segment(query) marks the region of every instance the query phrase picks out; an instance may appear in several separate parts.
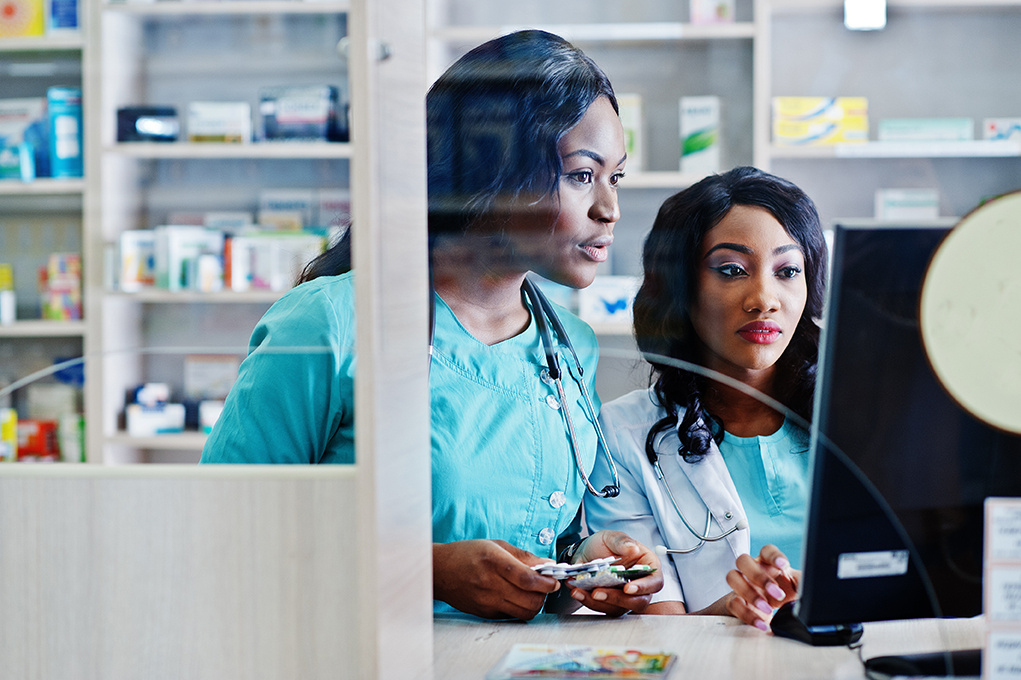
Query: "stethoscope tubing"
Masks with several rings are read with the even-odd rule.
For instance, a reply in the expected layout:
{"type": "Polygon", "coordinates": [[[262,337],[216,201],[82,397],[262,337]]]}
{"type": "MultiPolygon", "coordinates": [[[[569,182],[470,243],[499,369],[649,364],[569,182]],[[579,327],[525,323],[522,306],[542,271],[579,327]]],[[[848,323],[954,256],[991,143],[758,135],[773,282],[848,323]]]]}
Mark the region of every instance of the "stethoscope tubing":
{"type": "Polygon", "coordinates": [[[657,554],[689,554],[697,551],[707,542],[713,542],[721,540],[739,530],[746,529],[748,525],[746,520],[741,519],[732,527],[715,536],[710,536],[709,532],[714,516],[710,508],[706,504],[706,527],[701,533],[692,527],[685,517],[676,500],[671,487],[662,469],[658,455],[653,446],[648,449],[650,461],[656,474],[657,479],[666,491],[671,504],[675,512],[688,532],[698,540],[697,544],[691,548],[679,549],[657,546],[657,554]]]}
{"type": "MultiPolygon", "coordinates": [[[[564,327],[552,305],[530,279],[526,278],[521,286],[532,306],[547,363],[547,372],[555,384],[568,430],[573,455],[579,475],[588,491],[597,497],[610,498],[618,496],[620,492],[618,472],[605,440],[592,399],[584,381],[584,369],[564,327]],[[593,486],[584,468],[573,422],[561,378],[562,373],[553,343],[550,327],[551,324],[561,344],[568,349],[574,360],[578,375],[574,376],[584,398],[601,449],[609,467],[613,482],[599,491],[593,486]]],[[[431,295],[430,302],[429,357],[431,366],[435,328],[435,300],[431,295]]]]}
{"type": "Polygon", "coordinates": [[[595,408],[584,381],[584,369],[565,329],[551,304],[532,281],[526,278],[522,287],[532,306],[547,362],[549,375],[556,385],[565,419],[567,423],[573,453],[578,472],[588,491],[597,497],[610,498],[618,496],[620,491],[618,473],[599,423],[595,408]],[[578,374],[575,379],[581,390],[596,433],[599,445],[606,459],[614,482],[599,491],[594,487],[584,469],[574,426],[561,378],[562,373],[554,347],[549,325],[552,325],[561,344],[566,347],[573,358],[578,374]]]}
{"type": "Polygon", "coordinates": [[[710,536],[709,532],[714,515],[707,505],[706,526],[702,533],[695,530],[688,522],[679,508],[671,488],[657,460],[654,464],[657,477],[662,484],[675,511],[685,528],[698,540],[698,544],[691,548],[681,549],[665,548],[662,552],[666,554],[688,554],[697,551],[707,542],[713,542],[721,540],[739,530],[747,528],[746,520],[740,520],[731,528],[715,536],[710,536]]]}

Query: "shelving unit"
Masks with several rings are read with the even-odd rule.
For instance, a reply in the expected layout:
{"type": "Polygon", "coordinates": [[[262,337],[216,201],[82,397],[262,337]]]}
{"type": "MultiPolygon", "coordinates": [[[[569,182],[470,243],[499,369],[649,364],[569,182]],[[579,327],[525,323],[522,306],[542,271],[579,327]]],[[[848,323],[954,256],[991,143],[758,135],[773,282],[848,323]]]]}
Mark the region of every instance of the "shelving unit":
{"type": "Polygon", "coordinates": [[[110,154],[116,154],[139,159],[277,159],[349,159],[352,155],[351,145],[347,143],[283,142],[257,142],[242,144],[176,142],[178,143],[121,143],[108,146],[103,150],[110,154]]]}
{"type": "Polygon", "coordinates": [[[620,186],[623,190],[632,189],[682,189],[695,183],[703,178],[703,174],[663,171],[628,171],[620,186]]]}
{"type": "MultiPolygon", "coordinates": [[[[486,40],[524,28],[548,30],[580,46],[606,71],[618,93],[640,92],[646,105],[646,168],[629,167],[621,189],[679,190],[701,179],[703,175],[679,172],[678,95],[720,94],[724,99],[724,156],[736,164],[752,162],[751,116],[754,84],[752,53],[761,28],[753,17],[752,0],[738,0],[737,22],[695,25],[686,21],[686,6],[663,2],[644,2],[637,6],[616,8],[526,4],[509,6],[495,3],[468,3],[463,0],[431,0],[427,5],[429,13],[429,72],[434,79],[461,54],[486,40]],[[723,67],[728,77],[709,82],[705,77],[707,63],[719,53],[720,65],[709,64],[709,72],[723,67]],[[688,55],[700,62],[699,69],[686,69],[683,62],[688,55]]],[[[634,261],[617,273],[633,273],[634,261]]]]}
{"type": "Polygon", "coordinates": [[[919,142],[878,142],[850,143],[813,147],[796,147],[772,146],[770,153],[771,159],[874,158],[989,158],[1021,156],[1021,142],[1013,140],[974,140],[969,141],[919,142]]]}
{"type": "Polygon", "coordinates": [[[85,335],[86,327],[84,321],[60,321],[38,320],[28,320],[24,321],[18,321],[11,325],[0,325],[0,338],[35,338],[80,337],[85,335]]]}
{"type": "Polygon", "coordinates": [[[85,189],[85,181],[78,179],[69,179],[39,178],[29,182],[8,181],[0,182],[0,196],[44,196],[65,194],[70,195],[81,195],[85,189]]]}
{"type": "Polygon", "coordinates": [[[485,26],[439,26],[432,31],[431,36],[435,39],[450,43],[479,44],[495,37],[526,28],[534,28],[549,31],[580,45],[596,42],[625,43],[642,42],[669,42],[683,40],[711,40],[755,37],[755,25],[751,22],[739,22],[715,24],[694,24],[682,22],[641,22],[614,23],[566,24],[533,24],[505,25],[497,27],[485,26]]]}
{"type": "Polygon", "coordinates": [[[151,451],[173,451],[200,452],[205,444],[206,435],[198,432],[186,432],[178,434],[165,434],[148,437],[134,437],[124,432],[118,432],[103,439],[107,446],[120,446],[131,449],[143,449],[151,451]]]}
{"type": "Polygon", "coordinates": [[[877,121],[886,118],[966,117],[976,120],[976,140],[952,142],[870,142],[811,148],[782,147],[769,144],[769,137],[759,134],[756,163],[796,182],[815,199],[825,226],[835,218],[872,217],[875,191],[881,188],[936,188],[940,194],[940,215],[963,215],[988,196],[1021,187],[1021,142],[980,140],[982,120],[987,117],[1021,117],[1021,92],[1005,83],[1012,82],[1012,70],[1021,55],[1016,37],[1021,29],[1021,2],[1014,0],[889,0],[887,26],[879,32],[849,32],[842,25],[842,3],[835,0],[759,0],[758,11],[763,33],[762,97],[756,103],[756,122],[768,133],[772,95],[865,96],[869,99],[870,140],[877,140],[877,121]]]}
{"type": "Polygon", "coordinates": [[[124,299],[142,303],[157,304],[198,303],[223,304],[271,304],[283,295],[284,291],[259,290],[239,292],[235,291],[202,292],[196,291],[171,291],[156,289],[150,289],[131,293],[119,291],[110,291],[107,296],[114,299],[124,299]]]}
{"type": "MultiPolygon", "coordinates": [[[[88,189],[86,179],[38,178],[30,182],[11,180],[0,181],[0,261],[13,264],[18,303],[17,320],[13,324],[0,326],[0,386],[52,365],[55,359],[81,356],[90,330],[85,320],[57,321],[39,319],[36,269],[45,263],[51,252],[82,252],[84,240],[83,206],[88,189]]],[[[32,37],[0,39],[0,98],[45,97],[47,88],[54,86],[83,86],[83,65],[89,55],[85,38],[87,27],[84,20],[80,32],[32,37]]],[[[12,395],[11,405],[19,407],[19,418],[28,418],[26,389],[19,389],[12,395]]]]}
{"type": "Polygon", "coordinates": [[[84,41],[81,34],[52,35],[34,37],[8,38],[0,39],[0,53],[11,52],[46,52],[69,51],[79,51],[83,49],[84,41]]]}
{"type": "Polygon", "coordinates": [[[172,0],[156,4],[144,2],[108,2],[104,8],[106,12],[145,16],[195,16],[206,15],[215,16],[238,15],[329,14],[345,13],[350,10],[350,3],[346,1],[292,0],[231,0],[227,3],[190,0],[172,0]]]}
{"type": "MultiPolygon", "coordinates": [[[[89,252],[97,263],[123,230],[163,225],[172,211],[255,210],[260,188],[332,188],[349,186],[353,144],[332,142],[170,143],[118,143],[115,139],[115,109],[134,104],[174,105],[184,126],[188,101],[248,101],[257,114],[258,86],[308,83],[347,86],[347,64],[339,43],[345,39],[350,2],[258,1],[202,2],[187,0],[155,3],[97,3],[92,7],[96,25],[97,111],[93,135],[96,196],[101,199],[89,220],[89,252]]],[[[101,404],[101,412],[91,419],[88,444],[90,460],[106,463],[197,461],[206,436],[197,432],[141,438],[130,437],[119,423],[127,388],[148,381],[170,382],[176,398],[180,393],[183,355],[134,353],[132,348],[183,347],[190,353],[246,353],[248,338],[259,318],[284,292],[266,291],[200,293],[153,290],[129,293],[106,289],[104,271],[98,265],[89,271],[89,286],[101,316],[93,328],[97,350],[106,354],[92,361],[89,404],[101,404]]]]}

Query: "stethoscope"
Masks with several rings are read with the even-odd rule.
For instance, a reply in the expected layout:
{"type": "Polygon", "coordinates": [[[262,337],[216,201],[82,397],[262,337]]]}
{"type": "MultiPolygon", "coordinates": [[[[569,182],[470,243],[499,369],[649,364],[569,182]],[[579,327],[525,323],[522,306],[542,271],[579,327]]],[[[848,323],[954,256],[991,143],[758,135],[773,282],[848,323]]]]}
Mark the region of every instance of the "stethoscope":
{"type": "MultiPolygon", "coordinates": [[[[620,494],[618,473],[601,429],[594,406],[584,381],[584,369],[564,327],[551,303],[532,281],[526,278],[521,287],[531,305],[546,358],[547,368],[545,372],[556,387],[561,406],[560,410],[566,422],[576,468],[587,490],[595,496],[606,498],[616,497],[620,494]],[[581,460],[581,453],[562,380],[559,360],[554,347],[551,326],[559,341],[571,353],[577,372],[577,376],[568,370],[578,385],[584,398],[588,414],[594,427],[600,447],[606,459],[614,482],[598,491],[591,483],[581,460]]],[[[433,348],[433,336],[435,328],[435,315],[431,314],[429,351],[431,359],[433,348]]]]}
{"type": "Polygon", "coordinates": [[[725,532],[710,537],[709,532],[714,515],[706,503],[706,522],[705,529],[700,533],[688,523],[677,503],[671,488],[661,467],[659,457],[652,443],[648,442],[646,448],[646,454],[655,471],[657,479],[663,486],[676,513],[685,527],[699,541],[694,547],[683,549],[672,549],[662,545],[656,546],[655,550],[657,554],[661,556],[669,554],[689,554],[695,552],[704,546],[706,542],[715,542],[725,538],[734,532],[748,528],[747,520],[743,518],[739,520],[735,526],[725,532]]]}

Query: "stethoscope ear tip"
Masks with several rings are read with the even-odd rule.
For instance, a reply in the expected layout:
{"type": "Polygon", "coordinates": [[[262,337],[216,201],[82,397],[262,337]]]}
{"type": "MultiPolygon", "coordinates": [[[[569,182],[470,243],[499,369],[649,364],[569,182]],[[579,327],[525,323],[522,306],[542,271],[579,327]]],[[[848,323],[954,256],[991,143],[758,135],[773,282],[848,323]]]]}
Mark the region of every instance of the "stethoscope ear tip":
{"type": "Polygon", "coordinates": [[[655,552],[658,556],[662,557],[667,555],[669,549],[664,545],[657,545],[655,548],[655,552]]]}

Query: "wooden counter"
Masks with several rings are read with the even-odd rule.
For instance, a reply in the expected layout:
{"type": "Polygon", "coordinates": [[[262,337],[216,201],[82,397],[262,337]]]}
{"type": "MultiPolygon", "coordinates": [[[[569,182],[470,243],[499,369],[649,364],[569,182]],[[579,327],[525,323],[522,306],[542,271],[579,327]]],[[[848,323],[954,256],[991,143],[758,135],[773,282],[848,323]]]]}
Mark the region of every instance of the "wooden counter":
{"type": "MultiPolygon", "coordinates": [[[[857,651],[842,647],[815,647],[763,633],[727,617],[677,616],[628,616],[618,619],[594,616],[557,617],[543,614],[530,622],[492,622],[459,615],[437,615],[435,619],[434,676],[437,680],[480,680],[515,643],[560,643],[660,647],[680,655],[670,678],[757,680],[794,680],[857,679],[866,677],[857,651]]],[[[896,654],[981,647],[983,643],[983,622],[979,619],[924,620],[866,623],[862,651],[863,658],[896,654]]]]}

